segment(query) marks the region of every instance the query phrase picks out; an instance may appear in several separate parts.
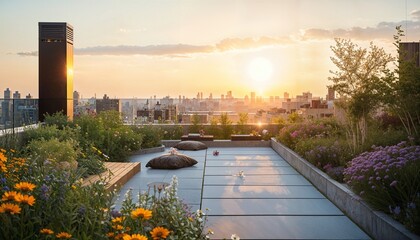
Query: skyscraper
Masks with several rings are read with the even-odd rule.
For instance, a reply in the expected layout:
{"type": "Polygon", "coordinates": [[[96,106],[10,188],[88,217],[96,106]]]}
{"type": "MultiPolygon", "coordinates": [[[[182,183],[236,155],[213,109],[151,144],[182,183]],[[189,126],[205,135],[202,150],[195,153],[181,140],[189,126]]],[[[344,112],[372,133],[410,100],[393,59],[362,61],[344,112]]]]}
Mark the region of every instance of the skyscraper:
{"type": "Polygon", "coordinates": [[[73,27],[67,23],[61,22],[40,22],[39,25],[39,120],[43,122],[45,113],[53,114],[61,111],[71,119],[73,118],[73,27]]]}

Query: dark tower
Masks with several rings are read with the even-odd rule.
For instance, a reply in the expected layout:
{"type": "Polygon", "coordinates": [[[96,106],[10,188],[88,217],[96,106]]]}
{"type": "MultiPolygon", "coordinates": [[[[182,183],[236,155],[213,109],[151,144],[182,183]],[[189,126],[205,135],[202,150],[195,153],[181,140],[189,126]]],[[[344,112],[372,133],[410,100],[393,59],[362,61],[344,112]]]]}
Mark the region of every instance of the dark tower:
{"type": "Polygon", "coordinates": [[[61,111],[71,119],[73,118],[73,27],[67,23],[53,22],[40,22],[39,25],[39,120],[43,121],[46,113],[52,114],[61,111]]]}

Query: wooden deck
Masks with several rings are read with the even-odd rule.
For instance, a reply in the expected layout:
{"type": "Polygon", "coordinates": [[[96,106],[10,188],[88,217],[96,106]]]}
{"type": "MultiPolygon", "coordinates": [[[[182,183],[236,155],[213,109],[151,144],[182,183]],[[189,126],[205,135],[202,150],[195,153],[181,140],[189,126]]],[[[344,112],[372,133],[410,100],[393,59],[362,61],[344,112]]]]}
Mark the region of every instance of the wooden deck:
{"type": "Polygon", "coordinates": [[[140,162],[127,163],[117,162],[105,162],[105,167],[107,170],[101,174],[95,175],[90,176],[84,179],[83,186],[86,186],[93,183],[98,181],[102,181],[106,182],[106,186],[107,190],[111,191],[123,185],[131,179],[136,173],[140,172],[141,168],[140,162]]]}

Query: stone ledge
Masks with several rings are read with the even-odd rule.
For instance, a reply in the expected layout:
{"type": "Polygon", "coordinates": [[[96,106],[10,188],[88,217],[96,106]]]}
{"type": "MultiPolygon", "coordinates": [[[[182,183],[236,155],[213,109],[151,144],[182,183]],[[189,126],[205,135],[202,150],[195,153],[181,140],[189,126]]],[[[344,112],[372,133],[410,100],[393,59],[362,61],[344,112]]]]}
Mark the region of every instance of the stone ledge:
{"type": "Polygon", "coordinates": [[[420,239],[420,237],[407,230],[402,224],[396,221],[386,214],[385,213],[373,210],[367,203],[360,199],[360,197],[344,186],[331,178],[326,174],[301,157],[293,151],[272,138],[271,141],[271,147],[274,150],[307,179],[323,194],[369,235],[375,239],[391,240],[420,239]]]}
{"type": "MultiPolygon", "coordinates": [[[[205,143],[207,147],[270,147],[270,141],[241,141],[221,140],[215,140],[213,141],[207,141],[203,143],[205,143]]],[[[172,147],[176,145],[181,140],[162,140],[161,143],[166,147],[172,147]]]]}

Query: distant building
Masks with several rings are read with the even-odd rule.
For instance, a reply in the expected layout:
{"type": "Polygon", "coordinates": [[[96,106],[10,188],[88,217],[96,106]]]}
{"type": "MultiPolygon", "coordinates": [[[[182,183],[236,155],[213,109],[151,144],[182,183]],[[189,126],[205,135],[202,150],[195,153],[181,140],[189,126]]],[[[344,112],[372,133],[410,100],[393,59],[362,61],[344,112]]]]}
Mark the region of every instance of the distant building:
{"type": "Polygon", "coordinates": [[[40,22],[39,24],[39,120],[43,122],[45,113],[53,114],[61,111],[71,119],[73,118],[73,28],[70,24],[63,22],[40,22]]]}
{"type": "Polygon", "coordinates": [[[420,67],[420,42],[401,42],[399,46],[400,46],[400,59],[406,61],[412,61],[414,62],[416,67],[420,67]]]}
{"type": "Polygon", "coordinates": [[[4,98],[1,103],[1,109],[2,107],[1,115],[1,119],[0,123],[6,127],[7,129],[8,125],[11,125],[12,117],[11,108],[12,110],[11,92],[9,88],[7,88],[4,92],[4,98]]]}
{"type": "Polygon", "coordinates": [[[335,91],[332,87],[328,87],[328,93],[326,97],[326,100],[329,101],[335,100],[335,91]]]}
{"type": "Polygon", "coordinates": [[[103,98],[104,99],[97,99],[96,102],[96,113],[98,113],[98,114],[103,111],[114,111],[121,112],[121,100],[119,99],[111,99],[105,94],[103,98]]]}

